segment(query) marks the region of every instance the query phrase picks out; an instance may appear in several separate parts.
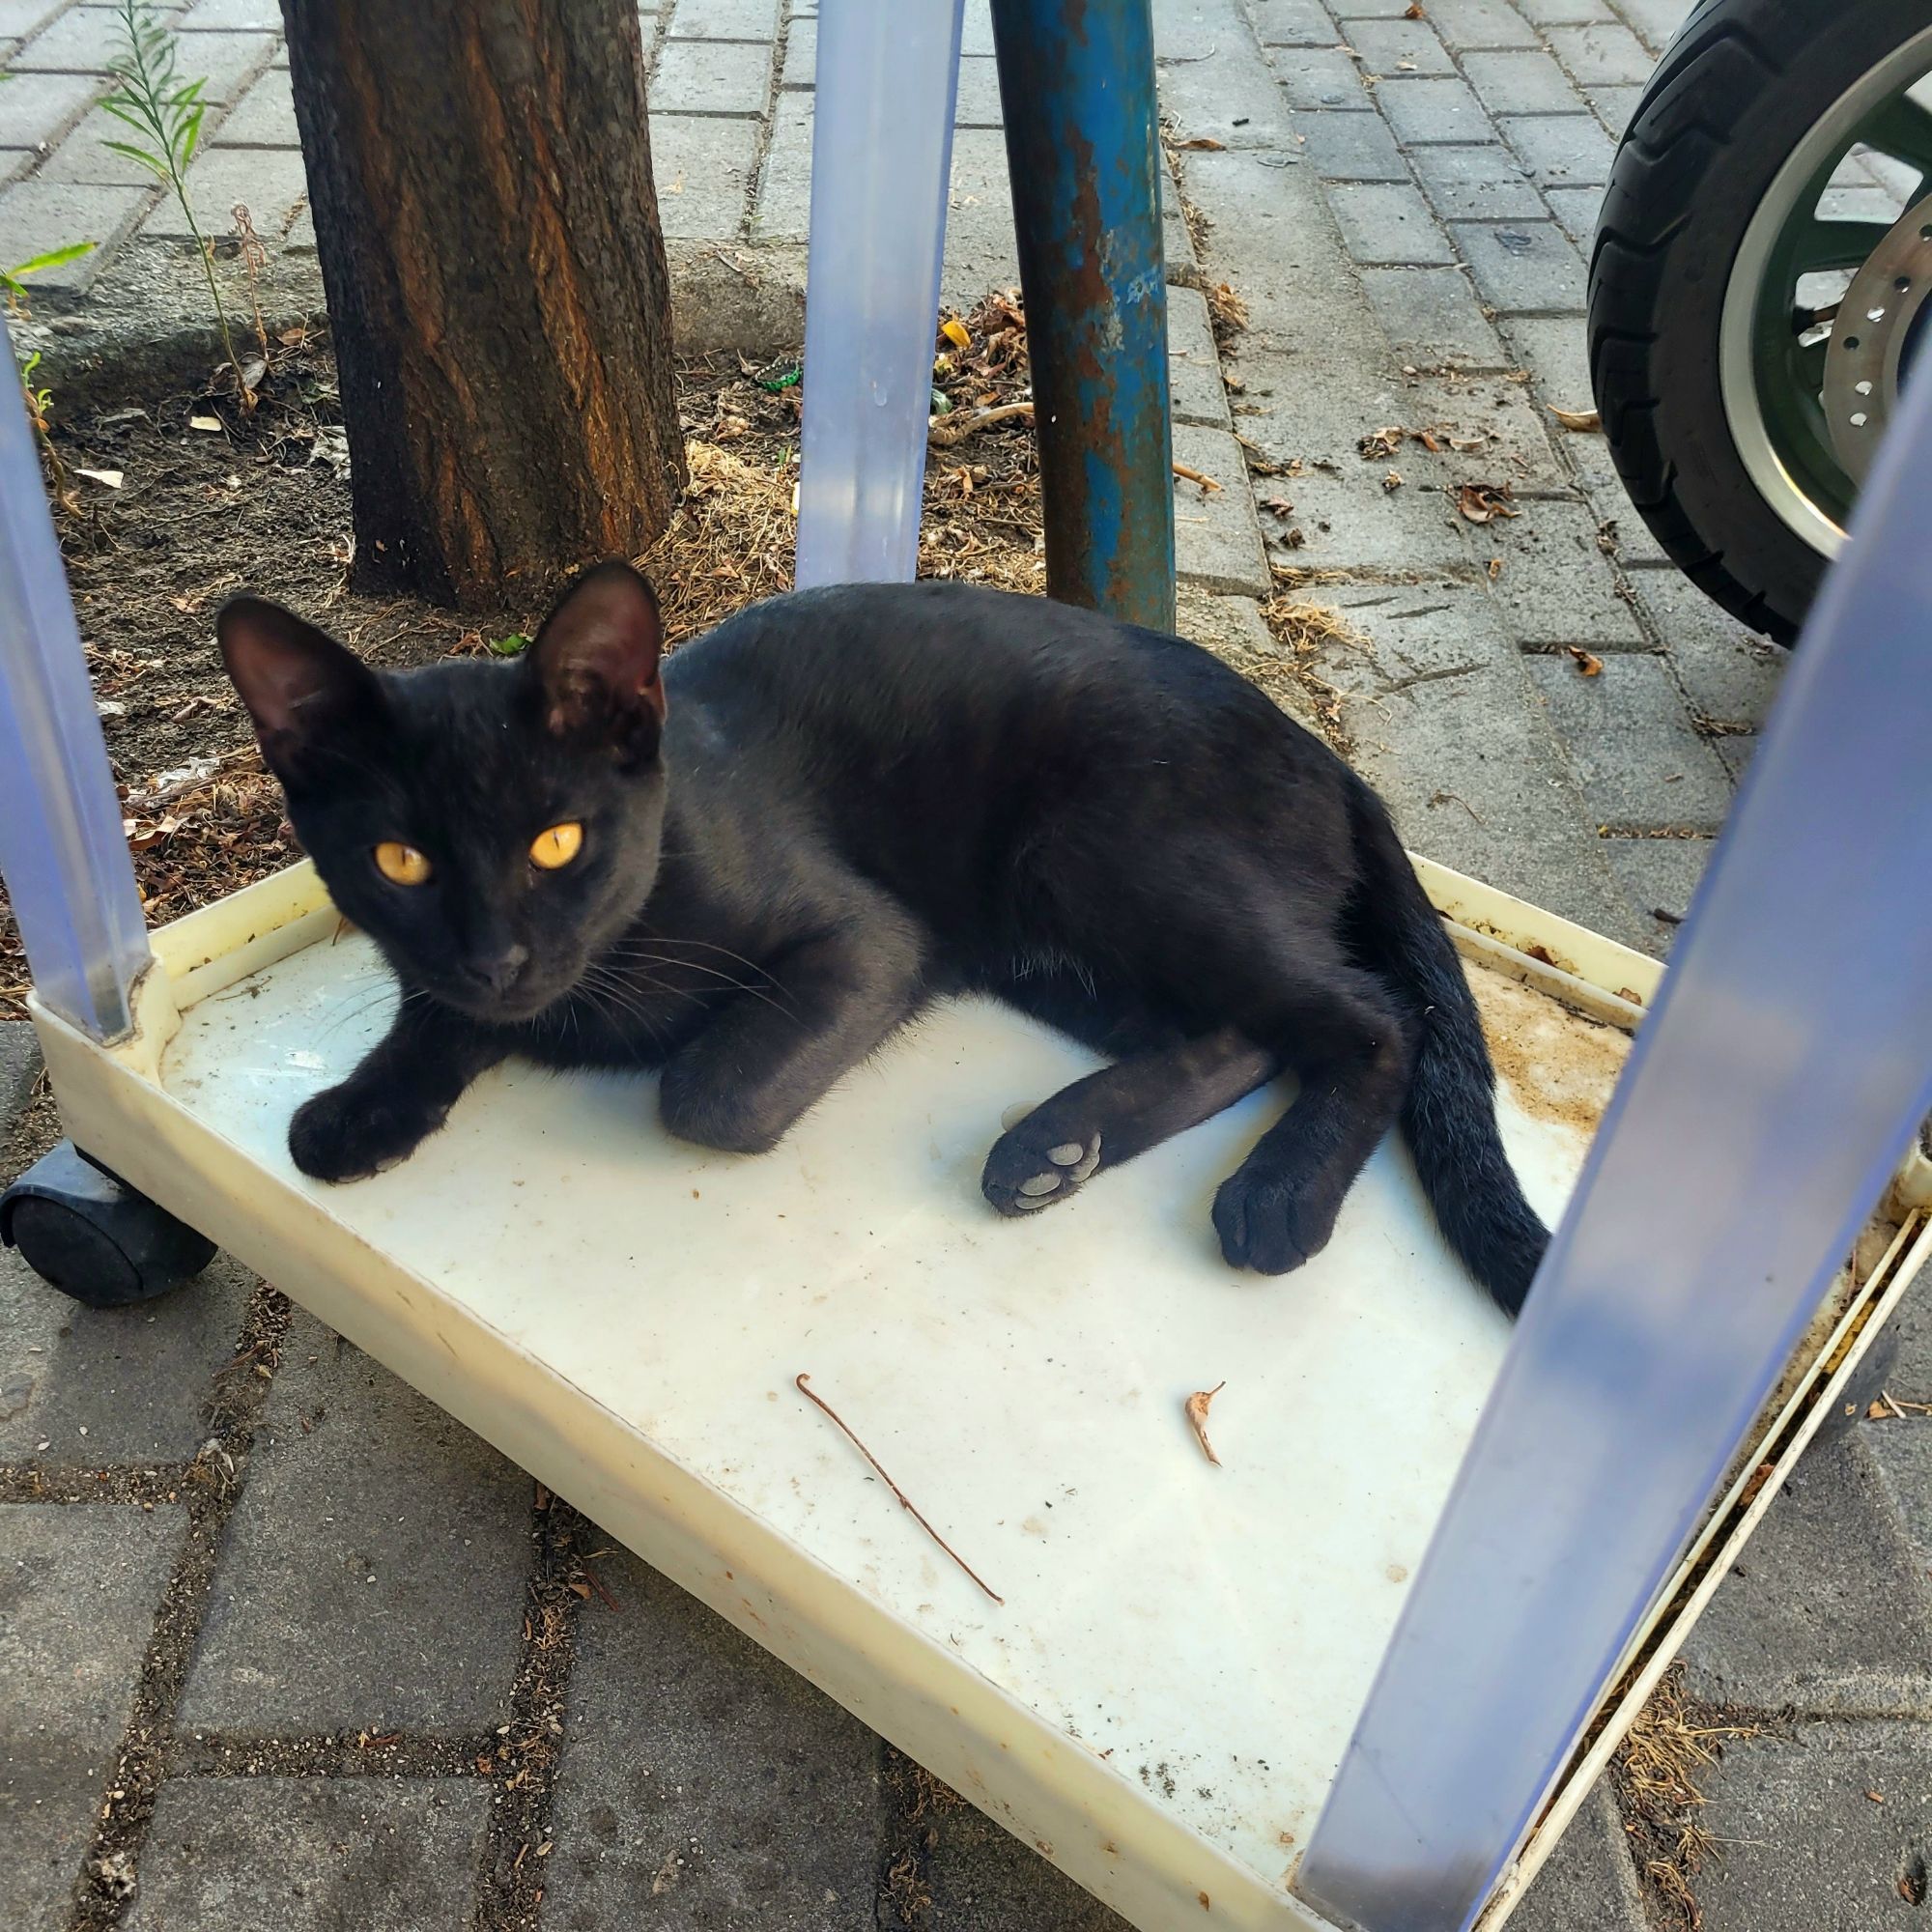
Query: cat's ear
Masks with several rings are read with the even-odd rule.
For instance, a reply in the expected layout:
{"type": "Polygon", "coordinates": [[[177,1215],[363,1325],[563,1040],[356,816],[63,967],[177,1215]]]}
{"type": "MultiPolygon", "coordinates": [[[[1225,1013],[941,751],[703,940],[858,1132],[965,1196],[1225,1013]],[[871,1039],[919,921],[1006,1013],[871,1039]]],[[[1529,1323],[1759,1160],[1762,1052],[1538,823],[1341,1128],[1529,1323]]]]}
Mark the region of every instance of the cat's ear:
{"type": "Polygon", "coordinates": [[[587,571],[551,611],[526,657],[540,688],[544,724],[553,734],[582,744],[609,748],[628,763],[641,762],[655,753],[667,707],[660,670],[662,629],[656,597],[648,582],[625,562],[611,560],[587,571]]]}
{"type": "Polygon", "coordinates": [[[386,705],[379,679],[367,666],[325,632],[272,602],[245,594],[227,601],[216,614],[216,632],[226,670],[251,719],[265,760],[287,786],[311,775],[347,735],[365,731],[381,722],[386,705]]]}

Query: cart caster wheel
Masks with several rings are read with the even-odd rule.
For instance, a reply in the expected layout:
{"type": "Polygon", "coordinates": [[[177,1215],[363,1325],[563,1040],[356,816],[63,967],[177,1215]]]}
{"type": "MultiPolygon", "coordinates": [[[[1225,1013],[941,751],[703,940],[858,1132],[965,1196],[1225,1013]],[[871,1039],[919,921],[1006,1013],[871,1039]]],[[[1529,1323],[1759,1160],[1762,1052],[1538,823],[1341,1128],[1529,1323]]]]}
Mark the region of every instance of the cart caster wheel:
{"type": "Polygon", "coordinates": [[[92,1161],[65,1140],[0,1194],[0,1243],[17,1248],[28,1264],[51,1286],[89,1307],[116,1307],[155,1298],[202,1270],[214,1256],[215,1245],[92,1161]]]}

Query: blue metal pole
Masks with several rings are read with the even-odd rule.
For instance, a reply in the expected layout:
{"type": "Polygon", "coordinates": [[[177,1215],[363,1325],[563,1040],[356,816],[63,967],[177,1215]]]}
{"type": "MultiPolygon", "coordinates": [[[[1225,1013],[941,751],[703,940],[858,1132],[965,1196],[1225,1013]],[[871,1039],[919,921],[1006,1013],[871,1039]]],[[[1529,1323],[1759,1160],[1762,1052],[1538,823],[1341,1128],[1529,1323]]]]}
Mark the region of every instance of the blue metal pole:
{"type": "Polygon", "coordinates": [[[1042,482],[1048,595],[1166,631],[1174,627],[1174,525],[1165,286],[1159,202],[1160,163],[1150,0],[991,0],[1028,333],[1042,482]]]}

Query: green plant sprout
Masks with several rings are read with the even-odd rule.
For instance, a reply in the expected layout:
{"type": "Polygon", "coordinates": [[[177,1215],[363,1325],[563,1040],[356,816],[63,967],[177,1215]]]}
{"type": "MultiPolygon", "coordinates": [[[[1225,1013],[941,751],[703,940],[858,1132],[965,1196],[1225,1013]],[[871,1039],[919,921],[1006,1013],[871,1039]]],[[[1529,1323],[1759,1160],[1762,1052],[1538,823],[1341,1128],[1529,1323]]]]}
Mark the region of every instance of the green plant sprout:
{"type": "Polygon", "coordinates": [[[118,19],[126,44],[123,53],[108,66],[118,84],[99,104],[154,145],[105,140],[102,145],[144,167],[174,190],[202,264],[225,353],[245,410],[253,410],[256,398],[242,372],[213,271],[212,246],[204,238],[186,194],[185,178],[196,152],[206,104],[201,98],[207,76],[183,81],[178,71],[178,35],[157,18],[150,0],[119,0],[118,19]]]}
{"type": "MultiPolygon", "coordinates": [[[[33,378],[43,356],[37,349],[16,363],[29,421],[41,444],[54,491],[61,503],[72,506],[72,495],[65,468],[50,436],[51,388],[34,384],[33,378]]],[[[25,314],[26,277],[83,257],[97,245],[89,240],[52,250],[0,270],[0,283],[8,309],[15,315],[25,314]]]]}

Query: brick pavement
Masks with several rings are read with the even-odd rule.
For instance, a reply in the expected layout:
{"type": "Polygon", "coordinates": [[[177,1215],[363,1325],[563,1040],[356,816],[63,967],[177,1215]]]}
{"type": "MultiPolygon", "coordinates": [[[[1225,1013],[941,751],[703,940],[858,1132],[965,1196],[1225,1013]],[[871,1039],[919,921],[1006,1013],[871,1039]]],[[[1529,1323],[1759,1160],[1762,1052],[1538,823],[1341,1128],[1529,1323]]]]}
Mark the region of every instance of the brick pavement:
{"type": "MultiPolygon", "coordinates": [[[[228,1264],[156,1308],[99,1315],[62,1303],[0,1258],[0,1657],[26,1691],[0,1714],[0,1923],[56,1932],[336,1928],[724,1926],[1081,1932],[1120,1923],[972,1810],[950,1806],[881,1742],[630,1558],[367,1360],[228,1264]]],[[[1227,488],[1177,487],[1184,627],[1263,653],[1269,566],[1312,567],[1358,635],[1314,667],[1338,691],[1345,736],[1418,848],[1657,952],[1684,910],[1776,685],[1779,663],[1666,568],[1617,488],[1601,439],[1558,430],[1546,406],[1585,407],[1581,264],[1612,148],[1681,0],[1155,0],[1163,105],[1182,147],[1167,220],[1178,453],[1227,488]],[[1247,302],[1251,327],[1218,358],[1199,286],[1228,280],[1247,302]],[[1510,481],[1520,516],[1478,528],[1453,512],[1456,485],[1510,481]],[[1357,445],[1380,428],[1450,433],[1372,455],[1357,445]]],[[[1690,1645],[1688,1688],[1748,1729],[1712,1772],[1709,1824],[1732,1848],[1696,1882],[1712,1928],[1884,1924],[1923,1894],[1932,1737],[1932,1422],[1865,1424],[1811,1457],[1690,1645]]],[[[797,339],[817,11],[810,0],[665,0],[642,14],[661,205],[686,336],[777,347],[797,339]]],[[[57,356],[137,349],[181,280],[179,213],[99,145],[107,8],[70,0],[0,0],[0,255],[12,261],[81,237],[102,245],[43,284],[31,327],[57,356]]],[[[257,0],[200,0],[181,10],[185,71],[211,75],[210,143],[191,188],[211,233],[242,199],[271,248],[270,298],[298,309],[319,298],[277,10],[257,0]]],[[[945,288],[955,303],[1015,277],[984,0],[968,0],[945,288]]],[[[1514,1921],[1533,1932],[1629,1932],[1672,1926],[1606,1787],[1594,1796],[1514,1921]]],[[[1932,1323],[1922,1293],[1903,1313],[1894,1394],[1932,1401],[1932,1323]]],[[[0,1104],[22,1103],[32,1043],[0,1028],[0,1104]]],[[[1844,182],[1847,210],[1889,192],[1877,179],[1844,182]]]]}

